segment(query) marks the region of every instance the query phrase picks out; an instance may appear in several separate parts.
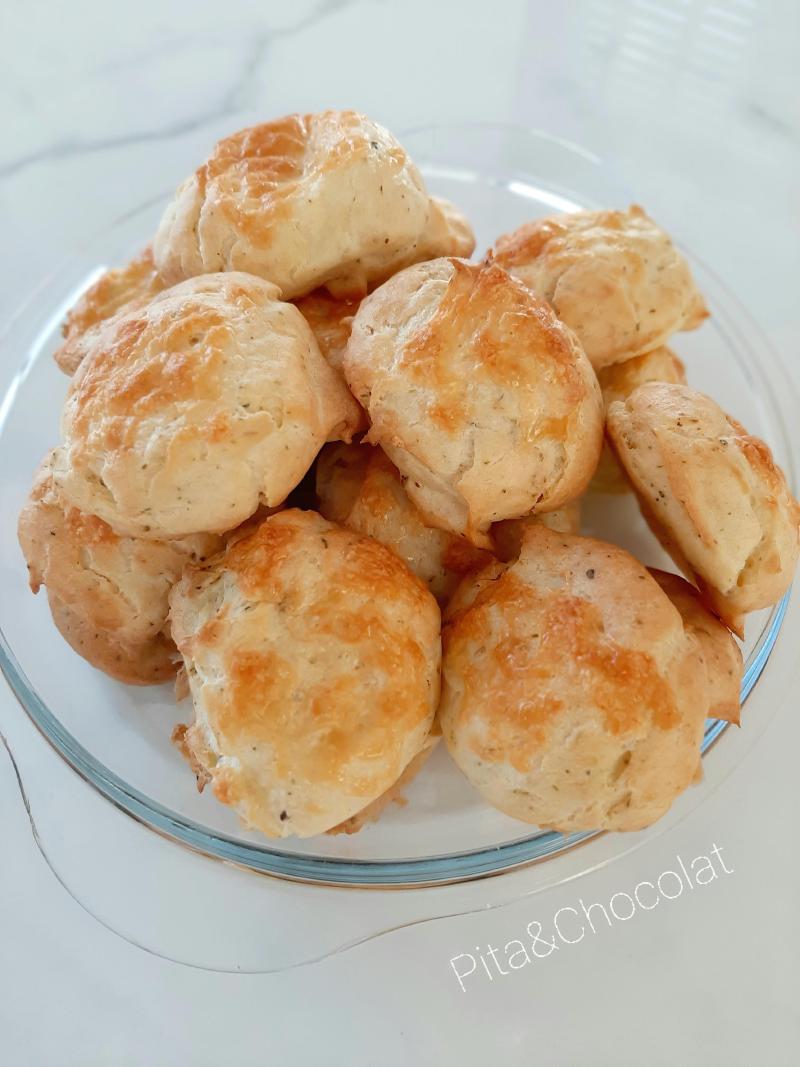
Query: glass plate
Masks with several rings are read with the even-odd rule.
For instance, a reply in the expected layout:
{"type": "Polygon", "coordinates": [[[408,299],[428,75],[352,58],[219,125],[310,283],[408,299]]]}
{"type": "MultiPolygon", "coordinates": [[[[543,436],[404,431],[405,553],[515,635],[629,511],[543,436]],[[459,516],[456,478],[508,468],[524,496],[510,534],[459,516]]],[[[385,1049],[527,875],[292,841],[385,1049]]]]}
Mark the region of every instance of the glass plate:
{"type": "MultiPolygon", "coordinates": [[[[80,775],[120,808],[162,834],[209,855],[261,872],[325,885],[409,887],[457,882],[497,873],[560,854],[597,835],[544,832],[511,819],[487,806],[450,762],[443,744],[406,792],[407,804],[390,808],[377,823],[356,834],[274,844],[241,827],[233,811],[196,791],[193,777],[169,739],[174,724],[192,719],[189,703],[175,704],[171,686],[144,688],[122,686],[94,670],[69,649],[51,622],[45,595],[31,596],[16,538],[16,518],[40,458],[57,441],[59,412],[68,383],[51,359],[65,311],[105,268],[129,259],[153,234],[167,194],[124,216],[54,276],[46,280],[12,322],[3,339],[0,420],[2,598],[0,602],[0,665],[18,699],[44,736],[80,775]]],[[[402,138],[426,176],[430,190],[459,203],[475,225],[480,255],[497,235],[532,217],[586,207],[624,205],[634,197],[593,155],[557,139],[515,127],[471,124],[414,130],[402,138]]],[[[714,395],[726,409],[769,442],[794,484],[787,413],[792,411],[792,390],[779,363],[755,325],[714,274],[687,252],[714,316],[699,332],[677,336],[675,343],[693,385],[714,395]]],[[[646,528],[632,498],[593,497],[585,505],[584,531],[622,544],[648,564],[671,567],[646,528]]],[[[748,618],[743,699],[750,693],[767,661],[787,607],[782,603],[748,618]]],[[[725,723],[708,720],[704,752],[725,732],[725,723]]],[[[703,799],[703,786],[690,791],[693,805],[703,799]]],[[[619,853],[628,848],[620,835],[619,853]]]]}

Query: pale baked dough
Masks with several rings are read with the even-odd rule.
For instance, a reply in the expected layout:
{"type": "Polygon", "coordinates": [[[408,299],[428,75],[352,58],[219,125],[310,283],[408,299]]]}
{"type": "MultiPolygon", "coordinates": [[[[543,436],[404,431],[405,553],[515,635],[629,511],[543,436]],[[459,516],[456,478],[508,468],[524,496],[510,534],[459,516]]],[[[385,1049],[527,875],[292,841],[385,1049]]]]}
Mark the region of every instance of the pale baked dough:
{"type": "Polygon", "coordinates": [[[367,290],[408,266],[441,257],[453,257],[468,258],[475,249],[475,238],[470,224],[465,215],[454,205],[445,199],[434,196],[430,198],[428,221],[419,237],[389,259],[381,253],[376,256],[366,257],[357,264],[350,275],[346,275],[329,284],[330,291],[345,296],[354,293],[363,296],[367,290]]]}
{"type": "Polygon", "coordinates": [[[315,114],[295,114],[240,131],[218,143],[208,160],[179,187],[161,222],[153,245],[158,270],[170,282],[214,271],[244,270],[275,283],[287,301],[328,283],[341,295],[345,280],[351,294],[363,293],[374,275],[383,276],[385,267],[421,238],[428,224],[431,206],[419,172],[395,138],[381,126],[355,111],[325,111],[315,114]]]}
{"type": "Polygon", "coordinates": [[[398,471],[379,447],[352,445],[326,445],[317,462],[316,483],[321,513],[328,519],[339,522],[356,532],[372,537],[393,550],[426,585],[440,603],[445,604],[464,575],[485,565],[491,558],[489,553],[473,546],[462,537],[429,525],[409,498],[398,471]]]}
{"type": "Polygon", "coordinates": [[[741,649],[727,627],[705,606],[697,589],[678,575],[652,568],[647,568],[681,614],[685,629],[698,639],[706,665],[709,683],[710,702],[707,715],[737,724],[740,720],[743,661],[741,649]]]}
{"type": "Polygon", "coordinates": [[[63,343],[54,354],[54,359],[61,370],[70,375],[74,373],[94,343],[97,327],[114,316],[139,308],[164,289],[164,283],[154,265],[152,249],[149,245],[125,267],[110,269],[90,286],[67,315],[62,327],[63,343]]]}
{"type": "MultiPolygon", "coordinates": [[[[648,381],[661,381],[682,384],[687,384],[684,364],[669,347],[662,346],[640,356],[610,365],[599,371],[597,375],[606,411],[614,400],[624,400],[634,389],[648,381]]],[[[605,441],[598,465],[590,484],[590,491],[612,494],[628,492],[630,488],[628,480],[618,463],[611,449],[605,441]]]]}
{"type": "Polygon", "coordinates": [[[648,383],[637,388],[624,402],[613,401],[606,416],[609,435],[619,459],[637,493],[645,517],[678,566],[698,585],[707,601],[733,631],[742,636],[744,614],[774,604],[790,586],[797,561],[800,511],[766,443],[752,436],[708,397],[679,384],[648,383]]]}
{"type": "Polygon", "coordinates": [[[209,780],[218,799],[234,808],[245,822],[271,837],[312,836],[339,826],[389,790],[428,741],[439,696],[440,637],[438,605],[425,587],[389,549],[310,513],[290,509],[271,517],[205,566],[189,568],[170,596],[172,634],[184,659],[195,710],[195,724],[178,731],[177,739],[192,762],[200,785],[209,780]]]}
{"type": "Polygon", "coordinates": [[[139,310],[107,322],[71,383],[61,423],[66,446],[54,470],[57,482],[74,505],[107,521],[118,533],[159,539],[232,529],[253,513],[260,503],[276,507],[302,478],[327,438],[349,437],[360,416],[353,397],[322,356],[307,322],[293,305],[279,301],[276,287],[252,276],[235,272],[198,277],[161,293],[139,310]]]}
{"type": "Polygon", "coordinates": [[[686,634],[679,613],[646,570],[623,549],[595,540],[555,532],[534,523],[527,528],[519,559],[511,564],[495,563],[463,584],[448,610],[443,635],[443,690],[439,716],[445,741],[459,768],[490,803],[514,818],[564,832],[599,829],[638,830],[658,820],[697,773],[708,698],[706,669],[695,638],[686,634]]]}
{"type": "Polygon", "coordinates": [[[174,676],[179,657],[166,629],[169,591],[187,563],[201,561],[221,547],[221,538],[210,535],[198,535],[171,542],[144,540],[117,536],[104,521],[81,512],[64,501],[52,478],[53,453],[40,466],[28,501],[19,516],[19,540],[28,565],[30,584],[34,594],[44,584],[55,624],[72,648],[98,669],[128,684],[157,684],[174,676]]]}
{"type": "Polygon", "coordinates": [[[514,274],[554,308],[559,317],[575,331],[595,369],[630,358],[664,344],[675,331],[697,328],[709,314],[687,263],[666,233],[635,204],[626,211],[577,212],[528,222],[515,231],[499,238],[489,257],[514,274]]]}
{"type": "Polygon", "coordinates": [[[536,511],[553,511],[583,492],[595,468],[602,443],[602,403],[596,378],[574,334],[560,323],[550,308],[501,268],[444,257],[411,267],[394,276],[362,302],[354,321],[344,360],[345,375],[352,390],[372,421],[367,441],[380,444],[404,476],[406,490],[428,523],[465,536],[479,547],[491,547],[487,533],[490,523],[536,511]]]}

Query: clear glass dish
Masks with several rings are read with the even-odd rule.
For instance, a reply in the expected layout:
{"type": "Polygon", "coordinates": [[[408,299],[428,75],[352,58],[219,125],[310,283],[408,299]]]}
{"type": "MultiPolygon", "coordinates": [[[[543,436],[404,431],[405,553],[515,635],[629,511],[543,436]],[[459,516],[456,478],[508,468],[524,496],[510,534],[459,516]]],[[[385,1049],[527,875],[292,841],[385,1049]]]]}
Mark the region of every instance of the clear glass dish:
{"type": "MultiPolygon", "coordinates": [[[[65,310],[105,267],[124,262],[146,242],[156,225],[167,194],[123,217],[40,287],[6,330],[0,355],[0,463],[3,507],[0,511],[0,665],[20,703],[44,736],[75,771],[121,809],[165,836],[203,853],[260,872],[327,886],[409,887],[467,881],[559,855],[597,835],[543,832],[508,818],[484,804],[451,763],[442,745],[406,792],[407,804],[390,808],[376,824],[351,837],[337,836],[274,844],[240,826],[234,813],[207,795],[197,795],[193,777],[169,739],[173,725],[192,718],[189,703],[175,704],[171,687],[131,688],[105,678],[73,653],[52,625],[45,596],[31,597],[16,537],[16,518],[40,458],[57,441],[59,411],[68,383],[51,359],[65,310]]],[[[413,130],[402,138],[424,173],[430,189],[460,204],[475,225],[480,255],[497,235],[539,215],[596,206],[623,206],[634,197],[596,158],[581,149],[545,135],[509,126],[473,124],[413,130]]],[[[698,332],[677,337],[675,347],[686,363],[691,384],[714,395],[724,407],[769,442],[794,485],[795,429],[789,430],[793,393],[782,367],[748,315],[712,272],[687,251],[714,317],[698,332]]],[[[619,542],[648,564],[670,566],[645,526],[632,499],[594,497],[585,508],[584,531],[619,542]]],[[[752,692],[772,650],[787,606],[782,604],[748,618],[743,699],[752,692]]],[[[708,720],[703,752],[724,736],[725,723],[708,720]]],[[[704,786],[691,790],[692,804],[703,801],[704,786]]],[[[620,836],[619,853],[628,848],[620,836]]]]}

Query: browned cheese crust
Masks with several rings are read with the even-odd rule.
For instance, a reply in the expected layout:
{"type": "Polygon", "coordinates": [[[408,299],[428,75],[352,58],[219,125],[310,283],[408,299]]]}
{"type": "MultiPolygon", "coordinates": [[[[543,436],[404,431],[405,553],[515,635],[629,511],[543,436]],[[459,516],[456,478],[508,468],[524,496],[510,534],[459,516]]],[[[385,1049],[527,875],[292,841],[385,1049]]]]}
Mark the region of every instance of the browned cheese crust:
{"type": "Polygon", "coordinates": [[[565,832],[594,829],[638,830],[658,820],[696,775],[709,696],[705,663],[696,640],[685,632],[679,613],[646,570],[623,549],[588,538],[561,534],[532,523],[526,532],[519,559],[511,564],[494,563],[463,584],[450,606],[444,631],[443,692],[439,715],[445,740],[456,763],[487,800],[512,817],[565,832]]]}
{"type": "Polygon", "coordinates": [[[439,609],[427,589],[389,549],[310,513],[289,509],[272,516],[206,565],[189,569],[170,595],[172,634],[185,662],[196,719],[179,737],[202,781],[210,780],[217,799],[232,806],[246,823],[272,837],[317,835],[347,821],[390,789],[428,740],[438,699],[440,654],[439,609]]]}

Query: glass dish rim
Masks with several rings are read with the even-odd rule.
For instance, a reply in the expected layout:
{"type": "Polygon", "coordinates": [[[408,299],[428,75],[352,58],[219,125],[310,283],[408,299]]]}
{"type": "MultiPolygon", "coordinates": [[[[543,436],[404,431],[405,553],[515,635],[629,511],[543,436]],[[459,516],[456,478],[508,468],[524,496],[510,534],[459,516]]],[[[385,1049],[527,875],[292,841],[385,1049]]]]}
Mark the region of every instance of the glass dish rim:
{"type": "MultiPolygon", "coordinates": [[[[351,859],[286,852],[267,844],[241,841],[210,829],[165,807],[126,782],[97,759],[65,729],[35,691],[0,628],[0,669],[23,710],[43,737],[75,773],[122,812],[161,835],[196,852],[259,873],[306,884],[352,888],[418,888],[463,882],[502,874],[562,854],[603,835],[603,830],[564,834],[554,831],[537,831],[505,843],[420,859],[402,858],[389,860],[351,859]]],[[[33,307],[39,295],[65,275],[78,260],[81,250],[91,247],[104,234],[157,204],[165,194],[158,194],[128,210],[90,236],[75,253],[42,278],[10,318],[0,337],[2,345],[33,307]]],[[[547,132],[517,124],[467,121],[438,124],[422,124],[406,131],[406,137],[437,130],[478,129],[519,133],[532,141],[545,140],[569,153],[578,153],[585,163],[602,167],[600,156],[570,141],[547,132]]],[[[789,592],[774,606],[743,677],[741,699],[746,701],[762,672],[776,641],[791,597],[789,592]]],[[[704,756],[730,725],[720,720],[707,719],[701,751],[704,756]]],[[[27,361],[14,373],[0,402],[0,424],[7,403],[27,365],[27,361]]],[[[714,280],[726,297],[736,300],[737,311],[749,315],[718,276],[695,256],[695,260],[714,280]]],[[[785,439],[789,441],[780,404],[775,404],[785,439]]],[[[787,456],[791,470],[793,457],[787,456]]]]}
{"type": "MultiPolygon", "coordinates": [[[[587,831],[567,834],[549,830],[499,845],[422,859],[362,860],[289,853],[257,843],[242,843],[224,834],[214,833],[158,803],[125,782],[96,759],[66,730],[38,696],[15,658],[4,634],[0,629],[0,668],[17,700],[43,738],[81,778],[124,813],[166,837],[197,852],[260,873],[309,884],[358,888],[419,888],[493,876],[561,854],[602,835],[605,831],[587,831]]],[[[742,680],[741,697],[743,705],[765,667],[780,630],[791,597],[788,591],[774,609],[742,680]]],[[[730,726],[728,722],[708,718],[700,753],[704,756],[730,726]]]]}

